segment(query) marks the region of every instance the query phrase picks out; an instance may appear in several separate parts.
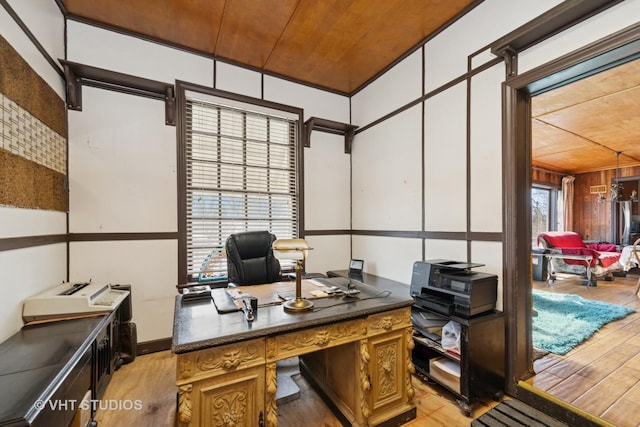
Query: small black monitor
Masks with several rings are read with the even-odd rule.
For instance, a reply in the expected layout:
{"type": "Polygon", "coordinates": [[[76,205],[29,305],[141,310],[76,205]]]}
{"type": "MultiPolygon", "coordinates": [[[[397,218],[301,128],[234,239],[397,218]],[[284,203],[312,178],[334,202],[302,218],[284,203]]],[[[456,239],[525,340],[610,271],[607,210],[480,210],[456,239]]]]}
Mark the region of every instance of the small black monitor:
{"type": "Polygon", "coordinates": [[[364,264],[364,260],[356,259],[352,259],[350,260],[349,269],[349,276],[362,276],[362,273],[364,264]]]}

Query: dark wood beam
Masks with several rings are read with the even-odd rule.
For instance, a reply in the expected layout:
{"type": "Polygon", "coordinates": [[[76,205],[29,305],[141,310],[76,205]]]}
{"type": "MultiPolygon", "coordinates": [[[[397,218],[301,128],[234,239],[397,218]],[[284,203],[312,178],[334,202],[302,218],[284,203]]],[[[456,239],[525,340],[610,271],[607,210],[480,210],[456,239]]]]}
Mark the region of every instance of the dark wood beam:
{"type": "Polygon", "coordinates": [[[165,101],[165,124],[170,125],[175,125],[175,90],[174,85],[162,82],[90,66],[59,59],[63,67],[66,81],[67,95],[67,105],[69,109],[82,111],[82,86],[84,85],[161,100],[165,101]]]}
{"type": "Polygon", "coordinates": [[[490,47],[493,54],[504,57],[512,52],[520,52],[589,18],[623,1],[624,0],[567,0],[562,3],[516,29],[492,43],[490,47]]]}
{"type": "Polygon", "coordinates": [[[352,146],[354,134],[358,126],[348,124],[316,117],[311,117],[304,123],[305,129],[305,147],[310,147],[310,140],[311,132],[314,130],[345,136],[345,153],[350,154],[352,146]]]}

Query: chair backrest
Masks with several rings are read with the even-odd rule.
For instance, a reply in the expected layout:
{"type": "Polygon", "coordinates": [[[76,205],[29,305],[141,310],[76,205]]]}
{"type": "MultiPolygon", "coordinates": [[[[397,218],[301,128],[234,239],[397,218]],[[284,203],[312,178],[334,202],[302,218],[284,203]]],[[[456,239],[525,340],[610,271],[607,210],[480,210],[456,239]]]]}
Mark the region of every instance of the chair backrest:
{"type": "Polygon", "coordinates": [[[230,235],[225,244],[227,259],[228,281],[239,285],[250,285],[277,282],[281,280],[281,270],[279,261],[275,258],[272,248],[272,244],[276,240],[276,236],[267,231],[249,231],[230,235]]]}
{"type": "Polygon", "coordinates": [[[547,249],[552,248],[587,248],[581,237],[578,233],[571,231],[552,231],[548,232],[540,232],[537,237],[538,244],[547,249]]]}

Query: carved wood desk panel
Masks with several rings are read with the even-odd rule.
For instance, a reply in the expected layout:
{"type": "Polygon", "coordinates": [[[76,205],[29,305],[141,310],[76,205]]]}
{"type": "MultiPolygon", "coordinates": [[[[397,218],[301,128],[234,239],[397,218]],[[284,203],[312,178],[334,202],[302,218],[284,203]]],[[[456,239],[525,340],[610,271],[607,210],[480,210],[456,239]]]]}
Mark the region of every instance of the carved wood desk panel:
{"type": "Polygon", "coordinates": [[[410,312],[413,301],[408,295],[408,286],[390,281],[382,288],[358,283],[359,299],[347,300],[337,297],[314,300],[314,311],[299,313],[286,313],[281,306],[260,307],[253,323],[246,322],[241,312],[218,314],[212,301],[182,303],[182,295],[176,296],[173,343],[172,350],[177,354],[178,424],[185,426],[277,426],[276,389],[276,361],[301,355],[301,370],[334,405],[342,422],[354,426],[399,425],[416,417],[413,401],[411,350],[413,346],[410,312]]]}

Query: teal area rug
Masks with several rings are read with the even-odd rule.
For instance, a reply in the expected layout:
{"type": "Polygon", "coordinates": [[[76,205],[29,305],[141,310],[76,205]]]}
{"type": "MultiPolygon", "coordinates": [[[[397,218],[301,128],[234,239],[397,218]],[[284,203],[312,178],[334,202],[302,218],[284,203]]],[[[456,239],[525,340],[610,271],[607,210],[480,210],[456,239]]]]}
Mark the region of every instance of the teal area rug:
{"type": "Polygon", "coordinates": [[[585,299],[577,295],[553,293],[533,290],[533,307],[537,314],[533,319],[533,346],[562,356],[590,337],[602,326],[614,320],[620,319],[635,311],[631,308],[606,302],[585,299]]]}

